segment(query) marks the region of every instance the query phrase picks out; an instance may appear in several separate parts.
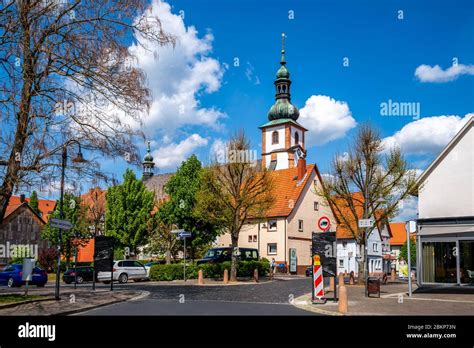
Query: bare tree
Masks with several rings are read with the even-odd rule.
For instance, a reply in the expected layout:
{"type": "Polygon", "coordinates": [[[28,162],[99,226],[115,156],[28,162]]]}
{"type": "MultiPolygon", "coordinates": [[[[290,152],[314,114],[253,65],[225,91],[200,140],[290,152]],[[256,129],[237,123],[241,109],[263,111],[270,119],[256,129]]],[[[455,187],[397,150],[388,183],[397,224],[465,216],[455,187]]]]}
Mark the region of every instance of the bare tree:
{"type": "MultiPolygon", "coordinates": [[[[272,194],[273,186],[272,178],[267,170],[260,171],[254,162],[248,160],[250,156],[244,155],[250,151],[250,143],[242,130],[232,137],[226,145],[225,151],[230,155],[225,158],[233,158],[237,160],[228,163],[215,163],[203,171],[203,182],[201,190],[198,192],[196,208],[197,212],[216,225],[221,227],[224,231],[230,233],[233,250],[238,247],[239,235],[243,225],[249,223],[255,223],[264,217],[275,201],[272,194]]],[[[231,281],[237,281],[237,254],[232,252],[231,281]]]]}
{"type": "MultiPolygon", "coordinates": [[[[414,171],[410,170],[399,148],[392,149],[385,154],[379,132],[369,124],[360,126],[346,156],[336,155],[333,160],[330,175],[326,176],[322,188],[315,187],[317,194],[323,197],[326,202],[334,209],[340,223],[351,232],[359,247],[366,248],[366,238],[375,228],[379,229],[397,214],[400,202],[416,191],[416,175],[414,171]],[[359,219],[374,219],[374,225],[369,228],[359,228],[359,219]]],[[[358,283],[364,282],[364,273],[367,267],[365,253],[358,259],[358,283]]]]}
{"type": "MultiPolygon", "coordinates": [[[[159,19],[146,9],[147,0],[5,0],[0,3],[0,114],[2,130],[0,134],[0,156],[2,168],[0,174],[0,221],[3,218],[9,199],[16,188],[23,184],[36,185],[45,178],[52,178],[57,169],[56,161],[52,158],[71,139],[78,140],[89,153],[96,153],[101,156],[120,156],[132,163],[137,163],[139,159],[135,138],[141,135],[131,124],[140,124],[142,115],[148,111],[152,97],[146,86],[146,76],[136,66],[134,58],[126,47],[133,39],[138,44],[145,42],[163,45],[174,44],[174,38],[164,32],[159,19]]],[[[82,175],[96,173],[98,166],[95,158],[86,166],[82,166],[82,175]]]]}

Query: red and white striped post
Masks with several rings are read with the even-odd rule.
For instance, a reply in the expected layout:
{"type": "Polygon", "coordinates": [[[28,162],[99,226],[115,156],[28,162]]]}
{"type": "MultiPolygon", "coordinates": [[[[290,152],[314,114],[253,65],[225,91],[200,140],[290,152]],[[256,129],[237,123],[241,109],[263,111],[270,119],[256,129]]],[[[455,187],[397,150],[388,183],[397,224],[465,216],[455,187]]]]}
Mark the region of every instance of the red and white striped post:
{"type": "Polygon", "coordinates": [[[313,258],[313,302],[315,297],[320,301],[321,301],[324,296],[324,284],[321,264],[319,255],[314,255],[313,258]]]}

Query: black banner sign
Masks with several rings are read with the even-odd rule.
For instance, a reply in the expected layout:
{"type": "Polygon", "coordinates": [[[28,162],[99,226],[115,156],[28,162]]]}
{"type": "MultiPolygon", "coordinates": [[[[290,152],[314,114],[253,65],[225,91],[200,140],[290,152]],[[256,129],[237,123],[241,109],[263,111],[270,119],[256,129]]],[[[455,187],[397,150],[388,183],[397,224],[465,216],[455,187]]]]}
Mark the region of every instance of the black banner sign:
{"type": "Polygon", "coordinates": [[[323,276],[337,276],[336,260],[337,256],[336,232],[324,232],[320,233],[312,232],[312,255],[319,255],[323,272],[323,276]]]}
{"type": "Polygon", "coordinates": [[[94,263],[96,272],[104,271],[108,272],[112,271],[113,260],[114,250],[114,241],[113,237],[102,236],[98,236],[95,238],[94,257],[94,263]]]}

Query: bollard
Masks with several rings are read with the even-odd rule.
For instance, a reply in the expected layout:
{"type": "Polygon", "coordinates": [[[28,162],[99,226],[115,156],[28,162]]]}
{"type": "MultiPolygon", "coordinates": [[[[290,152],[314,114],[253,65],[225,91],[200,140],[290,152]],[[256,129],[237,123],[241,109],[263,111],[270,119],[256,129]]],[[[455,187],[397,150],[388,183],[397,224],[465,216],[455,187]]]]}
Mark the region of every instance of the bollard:
{"type": "Polygon", "coordinates": [[[335,289],[335,277],[330,277],[329,286],[329,291],[332,291],[332,293],[335,289]]]}
{"type": "Polygon", "coordinates": [[[200,270],[198,272],[198,283],[199,285],[203,285],[204,283],[203,272],[204,271],[200,270]]]}
{"type": "Polygon", "coordinates": [[[349,285],[354,285],[354,271],[352,271],[350,272],[349,285]]]}
{"type": "Polygon", "coordinates": [[[348,310],[348,309],[347,288],[343,285],[344,286],[340,286],[339,291],[339,297],[338,308],[338,312],[342,314],[347,314],[348,310]]]}
{"type": "Polygon", "coordinates": [[[255,269],[254,272],[254,281],[257,282],[259,281],[258,269],[255,269]]]}
{"type": "Polygon", "coordinates": [[[224,284],[228,284],[229,280],[228,274],[228,270],[226,268],[224,271],[223,282],[224,284]]]}
{"type": "Polygon", "coordinates": [[[344,286],[344,276],[342,272],[340,274],[339,272],[338,285],[339,286],[344,286]]]}
{"type": "Polygon", "coordinates": [[[392,268],[391,273],[391,281],[395,281],[396,279],[396,277],[395,268],[392,268]]]}

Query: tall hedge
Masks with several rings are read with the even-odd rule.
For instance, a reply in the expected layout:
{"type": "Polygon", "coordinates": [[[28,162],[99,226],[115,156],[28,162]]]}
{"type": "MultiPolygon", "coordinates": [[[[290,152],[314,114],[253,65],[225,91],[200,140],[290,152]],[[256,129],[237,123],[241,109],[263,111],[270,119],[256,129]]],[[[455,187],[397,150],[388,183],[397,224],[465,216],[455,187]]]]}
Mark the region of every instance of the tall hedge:
{"type": "MultiPolygon", "coordinates": [[[[196,279],[198,276],[198,271],[202,269],[204,278],[222,278],[225,268],[230,272],[231,261],[227,261],[219,264],[212,263],[199,265],[200,266],[192,265],[186,266],[186,273],[187,279],[196,279]]],[[[164,281],[181,280],[184,278],[183,271],[183,264],[171,264],[167,265],[155,265],[151,267],[149,279],[153,281],[164,281]]],[[[268,260],[263,260],[261,261],[242,261],[238,263],[237,272],[237,277],[252,277],[255,269],[258,269],[259,276],[266,276],[269,271],[269,264],[268,260]]]]}

